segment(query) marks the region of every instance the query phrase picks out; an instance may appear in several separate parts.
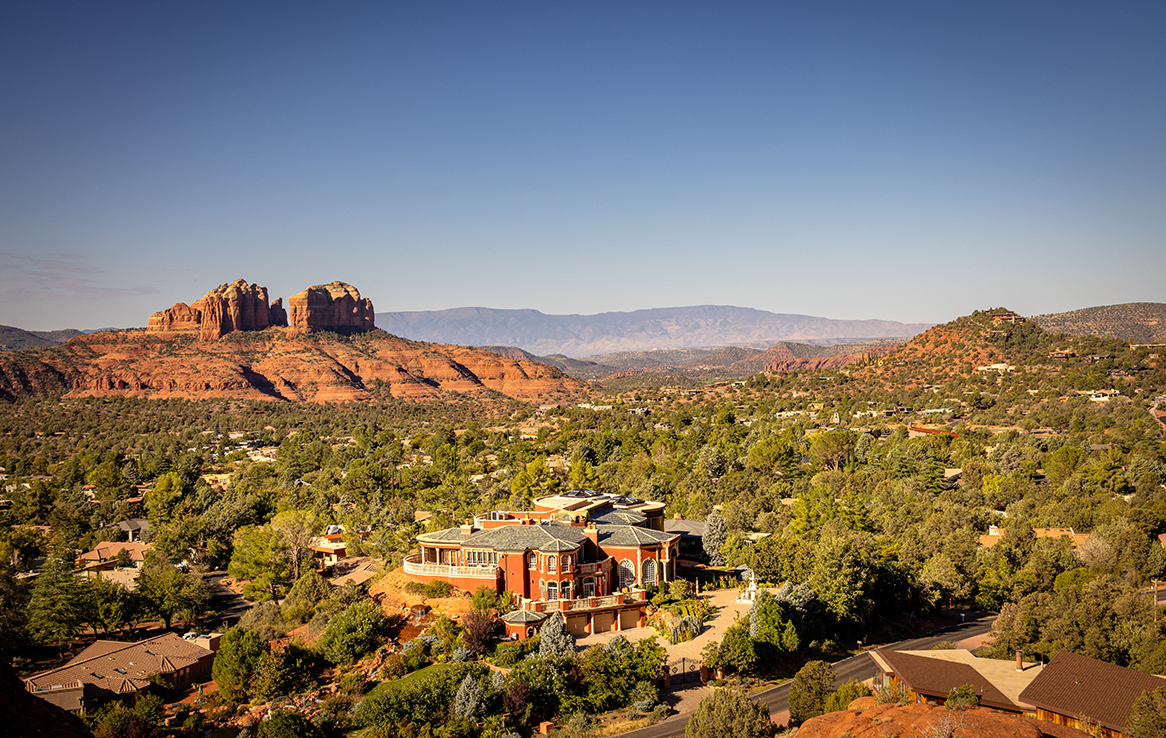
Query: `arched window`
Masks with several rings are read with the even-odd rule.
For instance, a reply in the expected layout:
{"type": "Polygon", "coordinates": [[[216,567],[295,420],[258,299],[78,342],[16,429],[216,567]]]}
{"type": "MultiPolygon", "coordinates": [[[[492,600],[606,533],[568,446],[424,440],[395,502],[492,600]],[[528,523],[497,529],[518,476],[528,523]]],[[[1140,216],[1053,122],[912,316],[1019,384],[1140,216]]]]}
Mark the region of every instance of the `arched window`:
{"type": "Polygon", "coordinates": [[[547,584],[547,600],[555,600],[559,599],[558,586],[555,581],[549,581],[547,584]]]}
{"type": "Polygon", "coordinates": [[[552,555],[547,557],[547,569],[548,573],[556,573],[556,557],[552,555]]]}
{"type": "Polygon", "coordinates": [[[642,586],[655,585],[657,577],[657,567],[654,559],[649,559],[643,562],[641,569],[641,582],[642,586]]]}
{"type": "Polygon", "coordinates": [[[528,570],[532,571],[536,569],[538,561],[537,554],[532,552],[528,554],[528,570]]]}
{"type": "Polygon", "coordinates": [[[636,573],[635,566],[629,559],[622,559],[619,565],[619,586],[622,588],[630,588],[635,586],[636,580],[636,573]]]}
{"type": "Polygon", "coordinates": [[[596,588],[596,580],[592,577],[588,577],[583,582],[583,597],[594,597],[602,593],[597,593],[596,588]]]}
{"type": "Polygon", "coordinates": [[[540,594],[540,600],[546,601],[547,597],[547,591],[546,584],[544,580],[540,580],[539,584],[540,594]]]}
{"type": "Polygon", "coordinates": [[[564,555],[562,558],[562,571],[566,572],[570,571],[572,563],[572,557],[569,555],[564,555]]]}
{"type": "Polygon", "coordinates": [[[562,599],[569,600],[573,599],[572,593],[573,589],[571,581],[564,581],[561,585],[561,595],[562,599]]]}

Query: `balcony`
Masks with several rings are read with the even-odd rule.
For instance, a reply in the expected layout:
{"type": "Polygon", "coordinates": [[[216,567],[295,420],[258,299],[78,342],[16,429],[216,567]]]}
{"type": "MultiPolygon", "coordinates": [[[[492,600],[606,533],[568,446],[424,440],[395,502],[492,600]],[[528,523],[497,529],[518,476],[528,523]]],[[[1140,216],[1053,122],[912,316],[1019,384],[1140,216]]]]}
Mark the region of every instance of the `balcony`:
{"type": "Polygon", "coordinates": [[[422,562],[420,554],[412,554],[404,558],[403,567],[407,574],[468,579],[496,580],[499,572],[499,567],[491,565],[479,566],[460,566],[422,562]]]}
{"type": "Polygon", "coordinates": [[[628,592],[596,597],[584,597],[568,600],[564,599],[543,601],[524,599],[520,602],[521,609],[545,612],[565,612],[586,611],[608,609],[621,606],[638,604],[647,601],[646,592],[642,590],[632,590],[628,592]]]}
{"type": "Polygon", "coordinates": [[[580,563],[577,567],[577,573],[581,576],[592,575],[601,573],[605,573],[611,570],[613,559],[610,557],[600,562],[580,563]]]}

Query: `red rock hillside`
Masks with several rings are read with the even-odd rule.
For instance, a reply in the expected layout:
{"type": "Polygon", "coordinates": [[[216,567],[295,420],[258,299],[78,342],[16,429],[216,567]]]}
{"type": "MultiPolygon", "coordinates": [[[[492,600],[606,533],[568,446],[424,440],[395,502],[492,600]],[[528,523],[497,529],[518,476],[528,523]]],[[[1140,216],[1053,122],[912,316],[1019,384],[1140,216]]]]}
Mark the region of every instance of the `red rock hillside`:
{"type": "Polygon", "coordinates": [[[291,329],[275,327],[263,331],[237,332],[212,341],[201,341],[188,334],[169,338],[141,330],[110,331],[79,337],[57,347],[0,354],[0,401],[33,396],[119,396],[188,399],[221,398],[325,402],[370,400],[387,396],[422,400],[439,398],[443,392],[489,394],[490,389],[522,401],[557,402],[586,396],[586,385],[549,366],[530,361],[518,361],[466,347],[429,344],[402,339],[378,330],[346,337],[313,334],[295,335],[291,329]]]}
{"type": "Polygon", "coordinates": [[[1054,738],[1088,738],[1088,734],[1075,729],[1046,722],[1022,718],[979,707],[962,710],[949,710],[944,707],[924,704],[894,705],[873,705],[874,697],[869,697],[854,701],[849,710],[829,713],[806,721],[797,732],[797,738],[902,738],[954,736],[959,738],[1040,738],[1045,735],[1054,738]]]}

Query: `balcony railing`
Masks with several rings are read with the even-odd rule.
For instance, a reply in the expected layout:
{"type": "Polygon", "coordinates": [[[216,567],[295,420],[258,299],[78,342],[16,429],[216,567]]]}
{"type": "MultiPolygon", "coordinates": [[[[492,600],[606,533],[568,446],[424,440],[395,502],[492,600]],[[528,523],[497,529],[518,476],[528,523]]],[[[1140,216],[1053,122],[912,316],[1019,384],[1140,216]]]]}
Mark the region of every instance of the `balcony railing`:
{"type": "Polygon", "coordinates": [[[542,601],[526,599],[521,600],[520,605],[521,609],[548,612],[560,612],[581,611],[602,609],[625,605],[637,604],[646,601],[646,593],[642,590],[633,590],[625,593],[593,597],[581,597],[569,600],[561,599],[542,601]]]}
{"type": "Polygon", "coordinates": [[[613,559],[609,557],[603,561],[590,563],[582,563],[578,565],[578,575],[591,575],[609,571],[612,567],[612,563],[613,559]]]}
{"type": "Polygon", "coordinates": [[[496,579],[500,568],[494,565],[474,566],[460,566],[422,562],[420,554],[412,554],[404,558],[403,567],[406,573],[418,575],[476,579],[496,579]]]}

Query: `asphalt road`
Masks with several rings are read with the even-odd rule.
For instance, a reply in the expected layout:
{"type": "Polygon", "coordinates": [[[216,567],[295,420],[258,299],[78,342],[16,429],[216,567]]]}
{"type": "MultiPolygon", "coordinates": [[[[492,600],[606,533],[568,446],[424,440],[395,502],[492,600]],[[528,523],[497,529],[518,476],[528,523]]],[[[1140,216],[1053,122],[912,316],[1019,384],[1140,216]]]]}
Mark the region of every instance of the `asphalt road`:
{"type": "Polygon", "coordinates": [[[252,607],[252,603],[241,596],[232,592],[222,584],[222,579],[228,575],[226,571],[215,571],[204,575],[204,579],[212,588],[212,598],[210,604],[210,608],[216,615],[205,622],[202,629],[208,632],[224,632],[252,607]]]}
{"type": "MultiPolygon", "coordinates": [[[[926,650],[944,640],[956,641],[986,633],[990,630],[995,616],[989,616],[978,620],[970,621],[937,631],[920,638],[897,642],[883,647],[892,650],[926,650]]],[[[873,676],[875,668],[874,663],[865,652],[831,664],[835,674],[834,687],[838,687],[852,679],[861,681],[873,676]]],[[[652,726],[623,734],[620,738],[667,738],[673,736],[683,736],[690,715],[686,713],[671,717],[652,726]]],[[[790,681],[752,695],[754,701],[768,705],[771,715],[788,710],[790,681]]]]}

